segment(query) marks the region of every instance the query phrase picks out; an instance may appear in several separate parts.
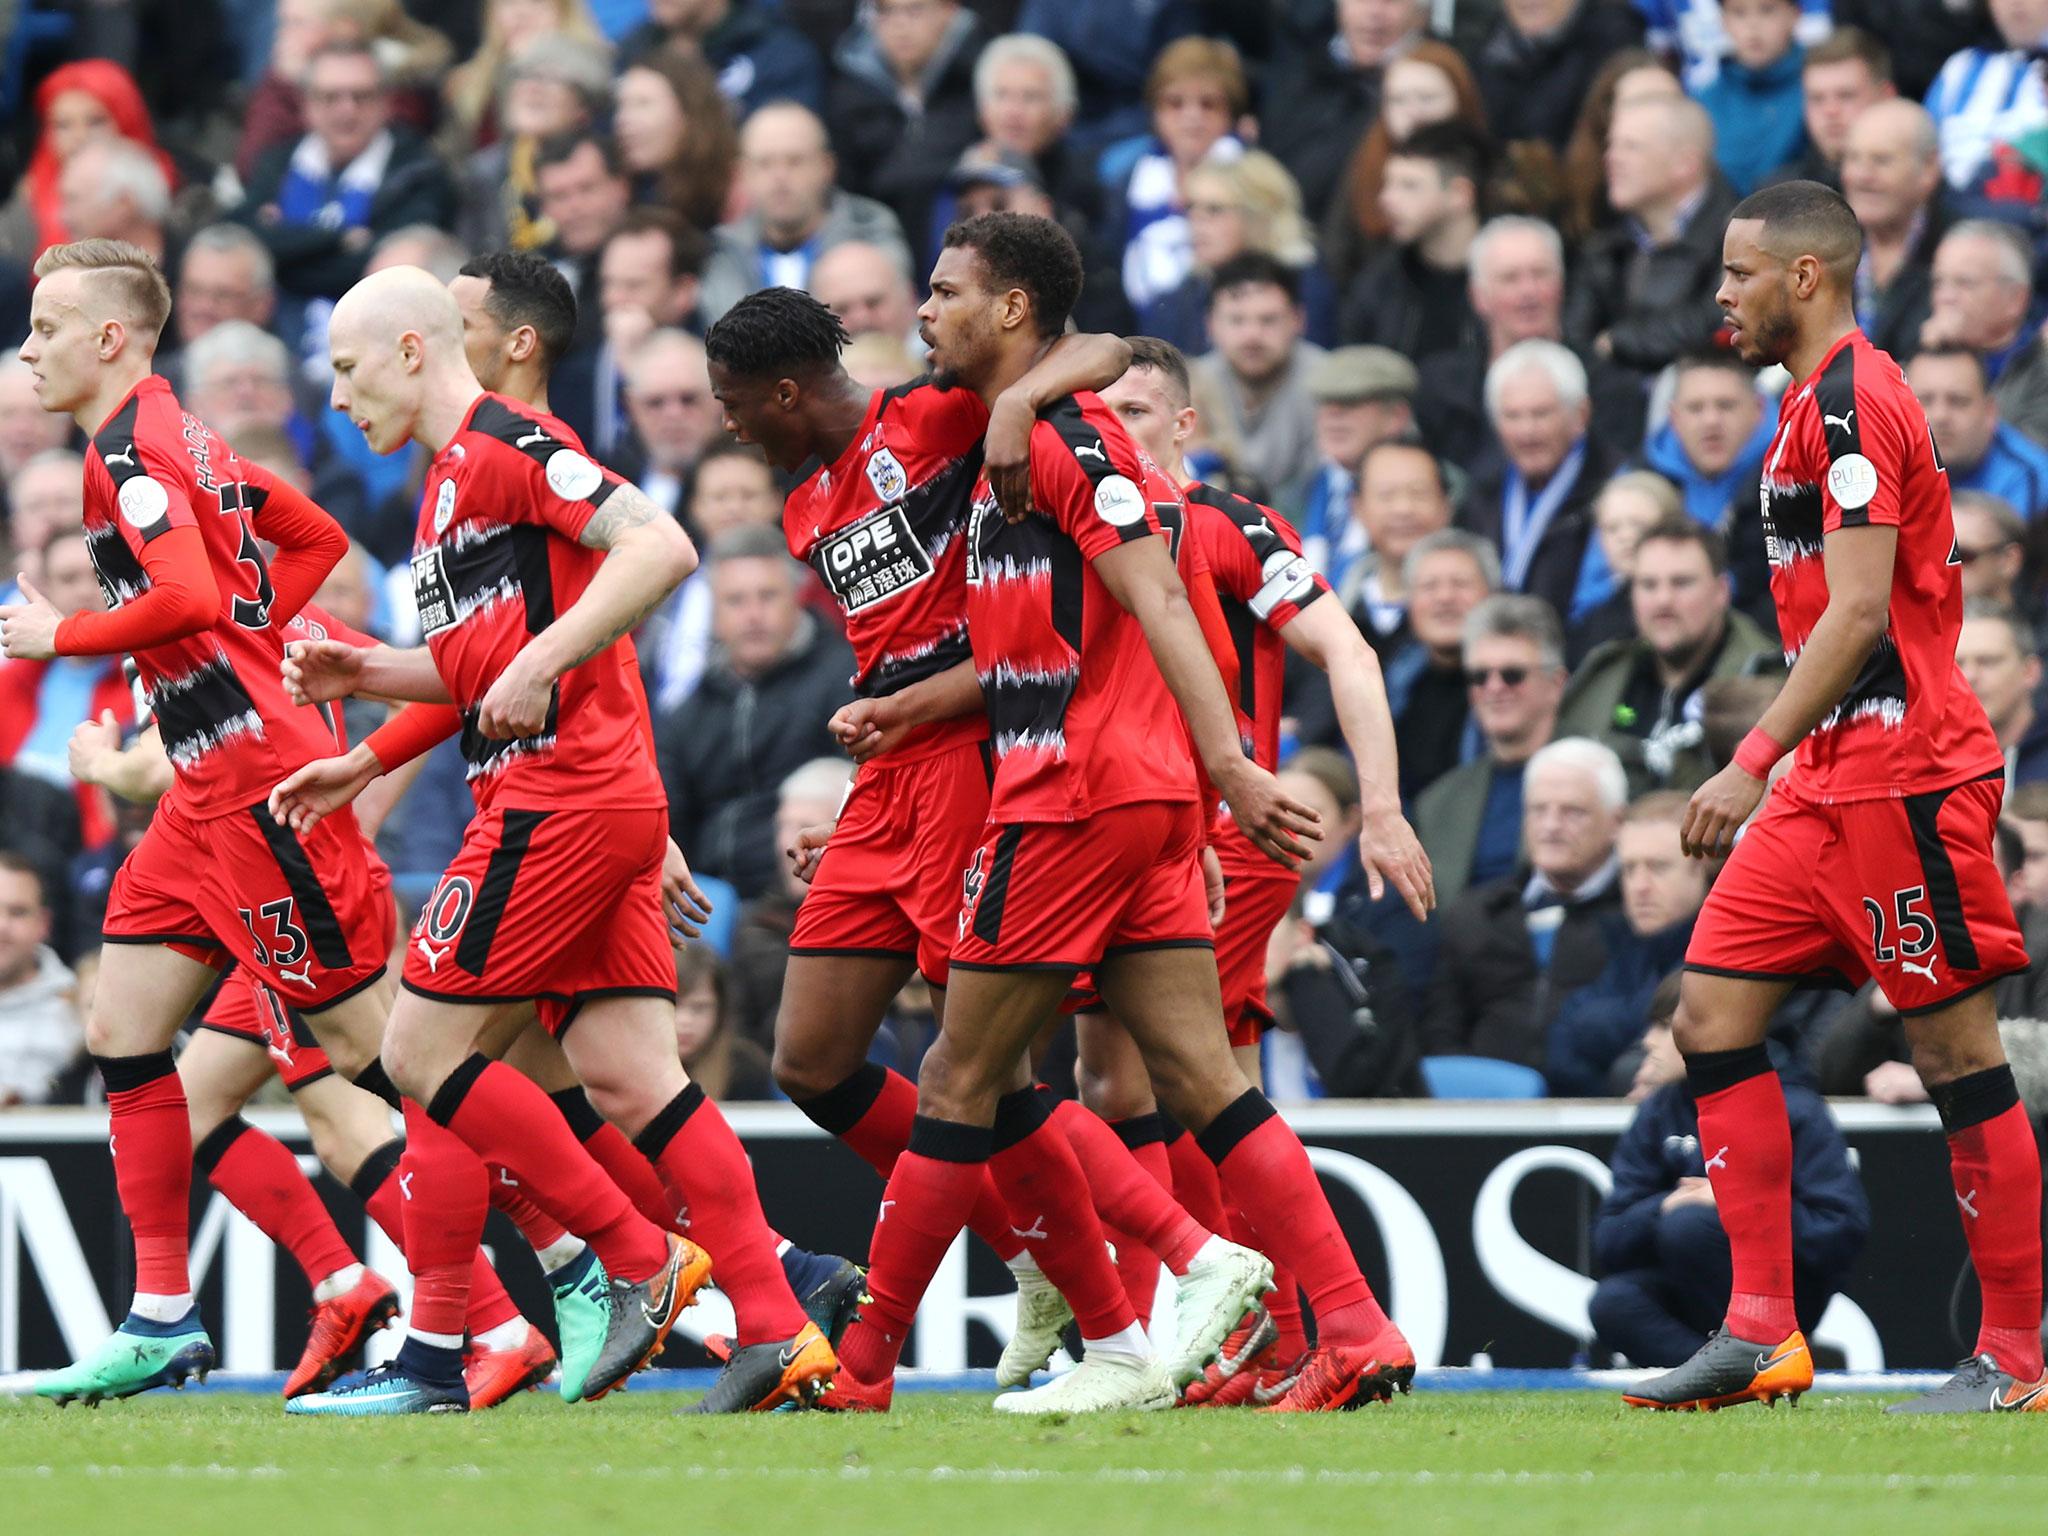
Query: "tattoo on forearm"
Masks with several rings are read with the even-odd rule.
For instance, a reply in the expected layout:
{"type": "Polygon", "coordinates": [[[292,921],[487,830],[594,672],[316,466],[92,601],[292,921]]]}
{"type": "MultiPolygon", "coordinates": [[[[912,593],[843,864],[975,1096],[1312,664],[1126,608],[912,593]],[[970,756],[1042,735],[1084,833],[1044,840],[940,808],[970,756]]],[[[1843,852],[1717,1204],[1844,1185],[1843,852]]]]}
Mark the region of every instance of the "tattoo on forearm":
{"type": "Polygon", "coordinates": [[[643,492],[629,483],[617,484],[580,535],[579,542],[587,547],[608,551],[627,529],[651,523],[668,515],[643,492]]]}
{"type": "Polygon", "coordinates": [[[568,670],[588,662],[634,629],[661,602],[659,596],[624,620],[609,633],[593,643],[571,661],[568,670]]]}

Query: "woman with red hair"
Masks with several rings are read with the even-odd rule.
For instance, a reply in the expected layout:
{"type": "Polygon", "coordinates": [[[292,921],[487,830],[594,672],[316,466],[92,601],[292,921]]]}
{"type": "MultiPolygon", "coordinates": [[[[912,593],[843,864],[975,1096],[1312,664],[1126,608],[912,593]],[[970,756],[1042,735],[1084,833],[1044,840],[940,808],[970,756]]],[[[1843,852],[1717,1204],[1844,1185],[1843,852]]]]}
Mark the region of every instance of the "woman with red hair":
{"type": "Polygon", "coordinates": [[[64,163],[86,143],[118,137],[128,139],[154,153],[174,194],[181,181],[171,157],[158,145],[150,116],[134,78],[121,66],[106,59],[91,59],[60,65],[41,82],[34,98],[40,133],[29,166],[6,209],[0,212],[0,251],[30,262],[46,248],[71,238],[62,220],[59,180],[64,163]]]}

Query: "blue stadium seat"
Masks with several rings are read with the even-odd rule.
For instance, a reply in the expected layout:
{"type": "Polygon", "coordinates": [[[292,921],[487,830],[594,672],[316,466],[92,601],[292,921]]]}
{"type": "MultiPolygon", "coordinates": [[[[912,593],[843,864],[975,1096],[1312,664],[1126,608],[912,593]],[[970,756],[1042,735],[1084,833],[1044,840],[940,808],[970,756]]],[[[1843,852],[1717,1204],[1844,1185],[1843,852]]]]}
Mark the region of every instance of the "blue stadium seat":
{"type": "Polygon", "coordinates": [[[701,941],[713,948],[722,960],[730,958],[739,912],[742,902],[735,888],[727,882],[715,877],[698,875],[695,882],[712,905],[712,916],[704,928],[701,941]]]}
{"type": "Polygon", "coordinates": [[[1476,1056],[1445,1055],[1424,1057],[1421,1062],[1422,1075],[1432,1098],[1456,1100],[1531,1099],[1547,1097],[1546,1081],[1538,1070],[1512,1062],[1476,1056]]]}

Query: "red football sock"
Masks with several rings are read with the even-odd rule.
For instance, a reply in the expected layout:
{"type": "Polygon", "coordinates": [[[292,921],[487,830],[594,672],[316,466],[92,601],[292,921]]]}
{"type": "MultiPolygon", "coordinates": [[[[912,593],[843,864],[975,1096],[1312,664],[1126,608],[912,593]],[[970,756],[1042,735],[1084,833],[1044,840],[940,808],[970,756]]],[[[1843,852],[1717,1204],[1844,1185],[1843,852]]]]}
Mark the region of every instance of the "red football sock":
{"type": "Polygon", "coordinates": [[[549,1095],[563,1113],[564,1119],[592,1157],[627,1196],[637,1210],[650,1221],[666,1230],[677,1228],[678,1218],[674,1203],[655,1168],[622,1131],[599,1115],[580,1086],[549,1095]]]}
{"type": "Polygon", "coordinates": [[[131,1226],[135,1248],[135,1290],[144,1295],[177,1296],[191,1291],[187,1254],[192,1150],[187,1104],[170,1051],[135,1056],[94,1058],[105,1083],[110,1114],[110,1147],[120,1202],[131,1226]]]}
{"type": "Polygon", "coordinates": [[[913,1129],[910,1146],[894,1161],[870,1245],[867,1285],[871,1300],[863,1305],[858,1319],[845,1335],[839,1350],[842,1365],[858,1380],[877,1384],[892,1376],[925,1289],[965,1221],[986,1179],[992,1136],[987,1128],[920,1118],[913,1129]]]}
{"type": "MultiPolygon", "coordinates": [[[[1022,1231],[1033,1234],[1031,1251],[1042,1272],[1070,1303],[1084,1340],[1108,1339],[1135,1324],[1135,1311],[1109,1257],[1086,1175],[1072,1145],[1054,1123],[1036,1089],[1022,1089],[1003,1096],[997,1106],[989,1167],[1008,1206],[1017,1213],[1022,1231]]],[[[1106,1126],[1083,1111],[1141,1181],[1150,1182],[1106,1126]]]]}
{"type": "Polygon", "coordinates": [[[1142,1241],[1114,1226],[1104,1223],[1101,1230],[1114,1252],[1114,1267],[1141,1328],[1149,1328],[1161,1271],[1161,1261],[1142,1241]]]}
{"type": "Polygon", "coordinates": [[[1316,1312],[1319,1343],[1373,1344],[1390,1323],[1375,1300],[1338,1225],[1300,1141],[1257,1089],[1248,1089],[1195,1137],[1217,1166],[1225,1195],[1244,1215],[1257,1249],[1300,1276],[1316,1312]]]}
{"type": "Polygon", "coordinates": [[[528,1198],[517,1181],[504,1168],[489,1168],[490,1182],[488,1187],[491,1206],[506,1215],[519,1230],[527,1245],[537,1252],[553,1246],[569,1235],[564,1227],[528,1198]]]}
{"type": "MultiPolygon", "coordinates": [[[[2041,1232],[2042,1184],[2040,1153],[2027,1112],[2015,1097],[2000,1112],[1951,1132],[1948,1138],[1955,1190],[1963,1225],[1982,1294],[1982,1319],[1974,1353],[1991,1355],[2008,1372],[2026,1384],[2039,1380],[2043,1371],[2041,1332],[2043,1285],[2041,1232]]],[[[2009,1067],[1998,1071],[2010,1082],[2009,1067]]]]}
{"type": "Polygon", "coordinates": [[[1164,1145],[1171,1171],[1171,1189],[1175,1198],[1194,1220],[1210,1231],[1221,1232],[1226,1228],[1225,1206],[1216,1167],[1202,1151],[1196,1139],[1176,1127],[1164,1145]]]}
{"type": "Polygon", "coordinates": [[[583,1143],[594,1160],[626,1195],[636,1209],[651,1222],[665,1229],[675,1229],[680,1221],[675,1199],[667,1189],[658,1170],[635,1146],[619,1127],[606,1122],[583,1143]]]}
{"type": "Polygon", "coordinates": [[[1072,1149],[1101,1222],[1136,1236],[1176,1275],[1182,1274],[1210,1234],[1176,1203],[1163,1184],[1141,1165],[1132,1151],[1108,1124],[1075,1100],[1059,1100],[1051,1110],[1051,1123],[1072,1149]]]}
{"type": "Polygon", "coordinates": [[[458,1336],[465,1331],[474,1263],[488,1210],[488,1182],[483,1165],[466,1145],[409,1099],[404,1107],[408,1135],[397,1177],[386,1184],[397,1193],[404,1238],[403,1249],[415,1283],[408,1325],[416,1332],[458,1336]]]}
{"type": "MultiPolygon", "coordinates": [[[[350,1182],[353,1190],[375,1223],[404,1254],[406,1247],[399,1180],[393,1176],[402,1160],[405,1143],[395,1140],[369,1154],[350,1182]]],[[[468,1333],[476,1335],[513,1318],[519,1311],[480,1248],[474,1252],[470,1272],[468,1308],[464,1320],[468,1333]]],[[[526,1203],[543,1223],[550,1220],[526,1203]]]]}
{"type": "Polygon", "coordinates": [[[216,1189],[299,1265],[310,1287],[358,1260],[291,1152],[279,1142],[238,1116],[221,1123],[201,1144],[193,1156],[216,1189]]]}
{"type": "Polygon", "coordinates": [[[482,1159],[510,1170],[532,1200],[557,1221],[591,1245],[610,1276],[639,1283],[653,1276],[667,1261],[667,1243],[662,1230],[643,1217],[582,1146],[542,1089],[516,1070],[476,1054],[460,1066],[435,1094],[427,1114],[454,1133],[482,1159]]]}
{"type": "Polygon", "coordinates": [[[1732,1289],[1725,1321],[1729,1332],[1739,1339],[1774,1345],[1796,1332],[1791,1219],[1792,1140],[1782,1085],[1764,1046],[1691,1055],[1685,1059],[1698,1113],[1699,1145],[1731,1252],[1732,1289]]]}
{"type": "Polygon", "coordinates": [[[801,1331],[809,1320],[792,1292],[775,1250],[776,1241],[764,1218],[750,1163],[730,1125],[698,1084],[690,1083],[634,1140],[639,1154],[652,1163],[689,1215],[690,1235],[711,1255],[717,1284],[733,1304],[741,1346],[789,1338],[801,1331]]]}
{"type": "MultiPolygon", "coordinates": [[[[917,1089],[905,1076],[868,1062],[861,1069],[826,1094],[799,1102],[797,1107],[822,1128],[841,1139],[886,1181],[891,1177],[896,1159],[908,1146],[917,1104],[917,1089]]],[[[1014,1233],[1009,1211],[992,1181],[985,1181],[966,1226],[1006,1263],[1023,1252],[1024,1242],[1014,1233]]]]}
{"type": "MultiPolygon", "coordinates": [[[[1275,1261],[1273,1288],[1262,1300],[1277,1329],[1276,1354],[1282,1365],[1294,1361],[1308,1348],[1298,1282],[1286,1266],[1275,1261]]],[[[1228,1211],[1230,1238],[1244,1246],[1257,1248],[1257,1238],[1240,1210],[1233,1207],[1228,1211]]]]}

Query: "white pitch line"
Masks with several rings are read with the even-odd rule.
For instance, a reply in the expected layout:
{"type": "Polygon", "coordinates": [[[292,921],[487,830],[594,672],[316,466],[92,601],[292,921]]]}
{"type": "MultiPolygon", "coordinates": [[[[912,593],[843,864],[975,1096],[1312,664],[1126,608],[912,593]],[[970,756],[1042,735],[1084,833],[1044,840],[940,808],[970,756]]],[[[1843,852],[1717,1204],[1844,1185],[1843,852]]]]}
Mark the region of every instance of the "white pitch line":
{"type": "MultiPolygon", "coordinates": [[[[652,1483],[687,1482],[814,1481],[822,1474],[849,1484],[934,1484],[1003,1486],[1039,1483],[1200,1487],[1218,1484],[1288,1487],[1399,1488],[1549,1487],[1587,1489],[1688,1485],[1710,1480],[1720,1486],[1790,1490],[1897,1491],[2027,1490],[2048,1488],[2048,1474],[1889,1474],[1729,1472],[1695,1474],[1682,1471],[1400,1470],[1309,1468],[1219,1468],[1202,1471],[1164,1468],[892,1467],[843,1466],[835,1469],[774,1465],[659,1468],[597,1465],[561,1470],[570,1484],[584,1477],[652,1483]]],[[[152,1466],[87,1463],[61,1469],[50,1465],[0,1467],[0,1479],[50,1481],[67,1476],[125,1480],[220,1481],[281,1481],[295,1478],[358,1479],[359,1469],[175,1464],[152,1466]]],[[[422,1469],[449,1480],[474,1481],[501,1475],[470,1463],[422,1469]]]]}

